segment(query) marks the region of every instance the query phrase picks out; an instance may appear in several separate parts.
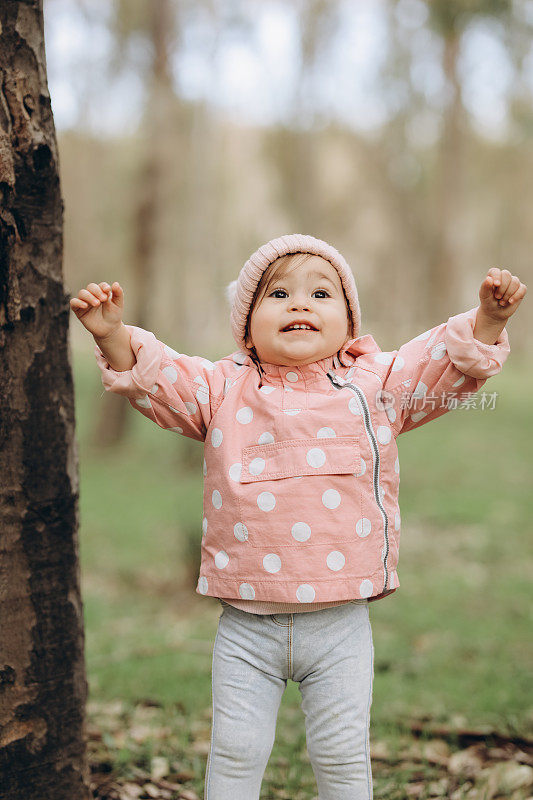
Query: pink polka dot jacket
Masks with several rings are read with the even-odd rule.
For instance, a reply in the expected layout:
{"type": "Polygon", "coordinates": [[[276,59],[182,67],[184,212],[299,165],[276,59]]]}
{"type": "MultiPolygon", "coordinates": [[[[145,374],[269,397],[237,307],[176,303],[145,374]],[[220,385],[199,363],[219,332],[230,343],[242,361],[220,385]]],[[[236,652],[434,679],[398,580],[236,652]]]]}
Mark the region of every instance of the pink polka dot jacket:
{"type": "Polygon", "coordinates": [[[197,593],[221,598],[299,604],[381,598],[397,589],[400,533],[398,436],[426,424],[468,400],[491,376],[499,372],[510,351],[506,329],[492,346],[473,338],[477,307],[424,332],[394,351],[383,352],[369,333],[347,342],[336,355],[296,368],[256,362],[246,353],[234,352],[213,363],[203,357],[181,354],[159,341],[152,332],[127,325],[137,362],[130,371],[118,372],[111,368],[97,345],[95,351],[105,389],[126,396],[133,407],[162,428],[205,442],[202,555],[197,593]]]}

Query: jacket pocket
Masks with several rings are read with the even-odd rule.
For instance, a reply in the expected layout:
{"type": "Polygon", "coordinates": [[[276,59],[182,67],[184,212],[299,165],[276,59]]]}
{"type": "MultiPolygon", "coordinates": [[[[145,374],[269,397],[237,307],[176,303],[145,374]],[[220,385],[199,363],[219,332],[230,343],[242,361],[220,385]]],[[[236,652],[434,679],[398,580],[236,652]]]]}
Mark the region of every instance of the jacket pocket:
{"type": "Polygon", "coordinates": [[[360,472],[361,462],[358,437],[352,436],[287,440],[268,444],[248,446],[242,449],[242,468],[240,482],[247,483],[310,475],[350,474],[360,472]]]}

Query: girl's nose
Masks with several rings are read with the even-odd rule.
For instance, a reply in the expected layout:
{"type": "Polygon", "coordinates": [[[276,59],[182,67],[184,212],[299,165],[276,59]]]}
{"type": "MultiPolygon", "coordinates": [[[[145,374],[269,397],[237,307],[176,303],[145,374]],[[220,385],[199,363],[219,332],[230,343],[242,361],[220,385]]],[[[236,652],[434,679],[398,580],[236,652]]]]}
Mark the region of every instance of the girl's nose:
{"type": "Polygon", "coordinates": [[[310,303],[309,298],[305,297],[300,298],[293,296],[289,305],[291,311],[295,311],[302,310],[309,311],[310,307],[310,303]]]}

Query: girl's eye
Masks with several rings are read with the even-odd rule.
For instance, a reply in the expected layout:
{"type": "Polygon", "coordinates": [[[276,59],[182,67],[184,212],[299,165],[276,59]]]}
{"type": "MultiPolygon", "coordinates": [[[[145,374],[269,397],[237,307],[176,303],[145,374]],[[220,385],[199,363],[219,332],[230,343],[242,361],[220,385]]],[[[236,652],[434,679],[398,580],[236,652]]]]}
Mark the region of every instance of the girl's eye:
{"type": "Polygon", "coordinates": [[[322,296],[318,299],[322,299],[330,295],[324,290],[317,290],[312,294],[316,295],[320,295],[322,296]]]}
{"type": "Polygon", "coordinates": [[[281,299],[280,296],[280,292],[281,294],[281,295],[286,296],[287,294],[285,290],[281,289],[275,289],[271,294],[271,296],[274,296],[281,299]]]}

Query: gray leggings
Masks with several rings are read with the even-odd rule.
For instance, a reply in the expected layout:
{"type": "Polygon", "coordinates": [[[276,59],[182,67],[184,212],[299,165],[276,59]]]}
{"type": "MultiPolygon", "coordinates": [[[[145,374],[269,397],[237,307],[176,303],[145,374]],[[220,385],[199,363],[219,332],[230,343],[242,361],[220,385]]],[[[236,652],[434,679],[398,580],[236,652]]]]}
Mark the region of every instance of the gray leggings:
{"type": "Polygon", "coordinates": [[[223,605],[213,649],[212,680],[213,713],[210,750],[205,777],[205,800],[259,800],[262,779],[274,742],[278,710],[288,678],[299,683],[305,720],[307,749],[317,783],[320,800],[373,800],[369,743],[369,725],[372,696],[374,650],[367,601],[361,601],[311,612],[289,614],[261,615],[242,611],[222,601],[223,605]]]}

